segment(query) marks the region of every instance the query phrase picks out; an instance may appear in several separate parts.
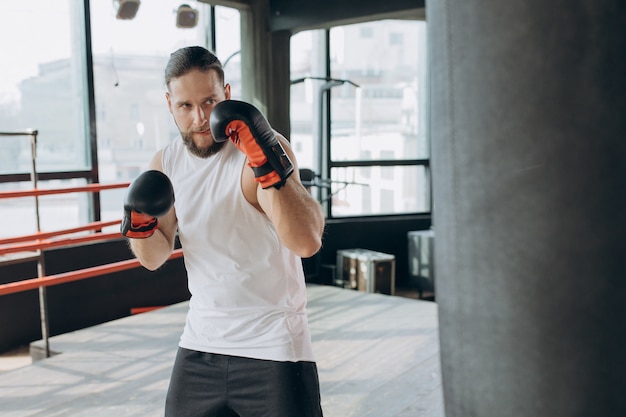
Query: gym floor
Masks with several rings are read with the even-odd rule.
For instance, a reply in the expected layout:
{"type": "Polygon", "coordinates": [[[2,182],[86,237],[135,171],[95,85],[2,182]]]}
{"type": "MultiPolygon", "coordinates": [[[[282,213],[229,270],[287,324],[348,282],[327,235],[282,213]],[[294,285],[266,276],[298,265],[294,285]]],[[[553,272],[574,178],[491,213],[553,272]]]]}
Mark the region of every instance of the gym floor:
{"type": "MultiPolygon", "coordinates": [[[[399,296],[366,293],[327,286],[310,285],[309,290],[309,321],[319,370],[323,409],[326,417],[370,416],[375,417],[443,417],[443,401],[439,360],[438,315],[436,303],[399,296]]],[[[171,365],[188,306],[184,302],[152,311],[50,338],[52,357],[0,373],[0,407],[3,417],[22,417],[38,415],[73,417],[88,415],[107,416],[146,417],[162,415],[163,400],[167,387],[171,365]]],[[[27,357],[27,349],[20,349],[11,356],[15,364],[27,357]]],[[[42,351],[43,342],[32,343],[31,349],[42,351]]]]}
{"type": "MultiPolygon", "coordinates": [[[[0,354],[0,374],[4,372],[8,371],[32,364],[32,361],[30,353],[29,346],[23,346],[0,354]]],[[[420,295],[417,290],[410,288],[396,288],[395,296],[413,299],[420,299],[420,295]]],[[[422,300],[430,301],[434,301],[434,294],[431,292],[425,292],[422,296],[422,300]]]]}

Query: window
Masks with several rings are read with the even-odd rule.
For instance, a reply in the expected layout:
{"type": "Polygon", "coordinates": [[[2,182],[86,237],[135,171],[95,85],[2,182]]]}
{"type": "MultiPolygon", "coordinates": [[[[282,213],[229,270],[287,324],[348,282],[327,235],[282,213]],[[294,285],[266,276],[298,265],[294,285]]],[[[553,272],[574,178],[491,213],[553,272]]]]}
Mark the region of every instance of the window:
{"type": "Polygon", "coordinates": [[[215,6],[216,42],[216,54],[222,62],[225,73],[225,81],[231,85],[231,98],[236,99],[241,99],[242,78],[241,67],[241,54],[240,56],[241,42],[240,15],[238,10],[230,8],[215,6]]]}
{"type": "Polygon", "coordinates": [[[430,213],[429,148],[428,144],[426,103],[427,91],[425,21],[384,20],[359,24],[335,27],[327,31],[300,32],[292,37],[291,139],[302,152],[295,152],[300,166],[313,169],[330,187],[319,187],[315,192],[327,209],[327,216],[332,217],[430,213]],[[324,52],[325,36],[329,37],[330,50],[324,52]],[[327,61],[331,71],[326,73],[327,61]]]}
{"type": "Polygon", "coordinates": [[[430,201],[426,193],[416,193],[415,189],[419,189],[428,183],[428,174],[425,165],[400,165],[398,166],[370,166],[340,167],[332,169],[332,184],[331,188],[332,210],[333,217],[344,217],[399,214],[404,213],[422,213],[430,211],[430,201]]]}
{"type": "Polygon", "coordinates": [[[399,46],[403,45],[404,41],[404,38],[403,33],[399,33],[393,32],[389,34],[389,44],[395,46],[399,46]]]}
{"type": "MultiPolygon", "coordinates": [[[[82,1],[60,1],[35,0],[27,2],[3,2],[0,6],[0,32],[3,40],[0,49],[4,62],[0,84],[0,125],[2,131],[19,131],[29,128],[38,130],[37,171],[54,171],[83,170],[89,168],[90,162],[87,158],[86,123],[86,107],[79,104],[86,102],[83,57],[83,38],[79,29],[83,27],[81,19],[82,1]]],[[[10,174],[30,172],[30,150],[28,141],[23,138],[11,138],[0,142],[1,174],[10,174]]]]}
{"type": "MultiPolygon", "coordinates": [[[[19,132],[30,128],[37,130],[36,171],[49,173],[48,177],[61,177],[83,176],[91,167],[88,138],[89,134],[84,53],[84,23],[81,18],[84,2],[76,0],[55,1],[34,0],[26,2],[0,2],[0,37],[4,40],[0,45],[3,63],[0,81],[0,130],[4,132],[19,132]]],[[[0,181],[3,189],[33,188],[28,178],[33,164],[29,136],[0,136],[0,181]]],[[[0,218],[0,236],[7,237],[36,232],[33,198],[2,199],[0,218]]],[[[59,210],[59,205],[69,204],[79,206],[71,197],[61,196],[55,199],[43,197],[40,202],[42,230],[58,229],[58,223],[77,224],[78,214],[59,210]],[[66,214],[63,220],[56,213],[66,214]]],[[[47,181],[40,181],[39,187],[57,186],[47,181]]]]}
{"type": "Polygon", "coordinates": [[[291,37],[290,46],[291,60],[290,64],[292,85],[290,103],[291,112],[290,117],[291,131],[289,139],[294,150],[299,167],[310,169],[319,174],[318,166],[319,156],[317,146],[321,136],[320,127],[320,87],[323,83],[324,69],[325,57],[320,45],[324,43],[325,35],[323,30],[313,30],[300,32],[291,37]]]}
{"type": "Polygon", "coordinates": [[[373,32],[373,27],[369,26],[363,26],[361,27],[360,28],[360,34],[361,38],[365,39],[366,38],[371,38],[374,36],[373,32]]]}
{"type": "Polygon", "coordinates": [[[385,20],[331,28],[330,33],[331,78],[344,81],[330,91],[330,149],[328,154],[330,175],[332,181],[330,211],[332,217],[430,212],[429,153],[426,119],[426,55],[425,22],[385,20]],[[364,37],[363,33],[372,33],[371,38],[364,37]]]}

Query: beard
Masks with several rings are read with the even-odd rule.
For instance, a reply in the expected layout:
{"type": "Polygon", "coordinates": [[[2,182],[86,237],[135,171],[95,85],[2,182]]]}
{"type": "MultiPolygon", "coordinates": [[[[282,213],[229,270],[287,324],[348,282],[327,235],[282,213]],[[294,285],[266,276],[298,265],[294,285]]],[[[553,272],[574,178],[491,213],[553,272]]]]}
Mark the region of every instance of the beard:
{"type": "Polygon", "coordinates": [[[213,142],[210,146],[202,148],[198,147],[194,142],[192,138],[192,133],[183,133],[181,130],[181,135],[183,143],[187,148],[191,154],[197,157],[205,159],[215,154],[221,150],[225,145],[228,141],[220,142],[213,142]]]}

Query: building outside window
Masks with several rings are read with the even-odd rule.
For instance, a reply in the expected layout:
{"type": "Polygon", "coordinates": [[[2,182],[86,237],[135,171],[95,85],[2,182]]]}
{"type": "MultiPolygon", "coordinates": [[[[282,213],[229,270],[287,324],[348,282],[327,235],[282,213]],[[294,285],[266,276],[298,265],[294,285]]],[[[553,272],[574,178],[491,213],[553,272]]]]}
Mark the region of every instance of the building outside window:
{"type": "Polygon", "coordinates": [[[291,106],[292,110],[292,141],[296,143],[297,155],[301,167],[310,168],[323,178],[330,179],[330,190],[317,190],[320,200],[327,204],[329,216],[336,217],[426,213],[431,211],[430,196],[428,131],[427,121],[426,23],[422,21],[406,21],[384,20],[330,28],[329,35],[330,50],[326,53],[320,49],[324,32],[317,30],[298,33],[292,37],[292,80],[306,80],[292,86],[291,106]],[[330,142],[329,149],[315,147],[317,142],[330,142]],[[325,74],[325,59],[330,61],[330,74],[325,74]],[[330,95],[329,115],[326,100],[323,91],[330,95]],[[332,81],[317,80],[328,76],[332,81]]]}
{"type": "MultiPolygon", "coordinates": [[[[0,2],[0,37],[4,40],[0,45],[0,52],[3,61],[0,82],[0,132],[20,132],[30,129],[37,130],[36,172],[82,172],[78,177],[91,170],[88,139],[89,133],[86,87],[87,83],[84,54],[84,23],[82,18],[83,2],[78,0],[54,1],[35,0],[26,2],[0,2]]],[[[33,184],[28,181],[32,163],[30,138],[26,136],[0,136],[0,190],[31,189],[33,184]],[[19,182],[9,182],[13,177],[19,182]]],[[[72,226],[87,220],[88,199],[85,195],[68,194],[40,197],[42,229],[52,230],[72,226]]],[[[37,232],[34,198],[0,199],[0,238],[37,232]]],[[[37,188],[53,188],[83,185],[85,178],[71,178],[58,174],[57,179],[40,181],[37,188]]]]}

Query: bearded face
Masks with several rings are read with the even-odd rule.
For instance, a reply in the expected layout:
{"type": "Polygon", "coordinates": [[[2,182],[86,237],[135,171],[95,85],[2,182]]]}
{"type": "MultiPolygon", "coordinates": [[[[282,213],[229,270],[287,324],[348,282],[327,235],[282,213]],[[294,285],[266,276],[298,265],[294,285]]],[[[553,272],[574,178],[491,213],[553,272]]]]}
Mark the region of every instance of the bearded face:
{"type": "Polygon", "coordinates": [[[204,147],[200,147],[194,142],[192,137],[193,133],[188,132],[184,132],[179,128],[183,142],[191,154],[200,158],[205,159],[215,154],[221,150],[227,142],[213,142],[209,145],[204,147]]]}
{"type": "Polygon", "coordinates": [[[201,71],[197,69],[193,69],[183,75],[171,79],[166,94],[169,109],[180,132],[183,142],[191,154],[200,158],[207,158],[217,153],[224,147],[226,142],[216,143],[210,130],[209,123],[210,115],[214,106],[221,101],[230,99],[230,85],[224,84],[218,73],[212,70],[206,71],[201,71]]]}

